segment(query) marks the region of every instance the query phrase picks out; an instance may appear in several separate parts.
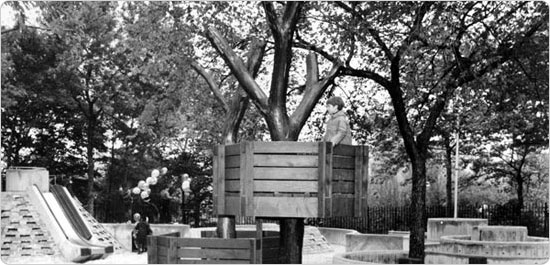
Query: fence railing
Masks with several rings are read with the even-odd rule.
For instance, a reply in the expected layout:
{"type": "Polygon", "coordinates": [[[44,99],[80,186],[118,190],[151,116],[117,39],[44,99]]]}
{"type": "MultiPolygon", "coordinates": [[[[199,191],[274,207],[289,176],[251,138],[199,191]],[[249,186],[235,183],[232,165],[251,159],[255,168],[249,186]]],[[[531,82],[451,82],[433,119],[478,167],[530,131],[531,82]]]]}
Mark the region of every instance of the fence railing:
{"type": "MultiPolygon", "coordinates": [[[[527,226],[529,236],[549,237],[549,212],[548,203],[543,204],[527,204],[523,207],[521,217],[516,213],[516,209],[514,205],[461,206],[459,206],[458,213],[458,218],[487,218],[490,225],[504,225],[527,226]]],[[[350,229],[356,230],[362,233],[379,233],[384,234],[391,230],[398,231],[409,231],[410,207],[405,206],[401,207],[368,207],[367,217],[341,217],[319,218],[308,218],[304,221],[309,225],[350,229]]],[[[453,217],[446,215],[446,206],[428,206],[426,209],[426,219],[430,218],[453,217]]],[[[200,226],[216,226],[217,220],[213,215],[205,219],[201,220],[200,226]]],[[[237,224],[255,224],[255,219],[252,217],[239,217],[235,220],[237,224]]],[[[96,218],[101,222],[109,221],[100,218],[105,215],[100,211],[96,211],[96,218]]],[[[277,219],[263,219],[265,223],[277,223],[277,219]]]]}
{"type": "MultiPolygon", "coordinates": [[[[460,206],[458,213],[458,218],[484,218],[488,219],[489,225],[504,225],[527,226],[529,236],[549,237],[549,211],[548,204],[530,204],[523,207],[521,216],[516,214],[516,208],[512,205],[507,205],[467,206],[460,206]]],[[[309,218],[305,219],[306,225],[351,229],[357,230],[362,233],[370,233],[387,234],[390,230],[399,231],[409,231],[410,217],[410,207],[405,206],[401,207],[369,207],[367,217],[341,217],[319,218],[309,218]]],[[[428,218],[453,217],[451,216],[446,216],[446,206],[428,206],[426,209],[426,224],[428,218]]],[[[251,217],[236,217],[236,224],[255,224],[255,219],[251,217]]],[[[217,218],[210,218],[204,222],[204,226],[215,226],[217,218]]],[[[277,223],[277,219],[269,219],[262,221],[265,223],[277,223]]]]}
{"type": "MultiPolygon", "coordinates": [[[[516,212],[516,208],[513,206],[490,205],[485,207],[481,206],[467,206],[459,208],[458,215],[459,218],[487,218],[489,225],[504,225],[527,226],[529,236],[549,237],[549,214],[548,204],[534,204],[532,205],[526,205],[522,210],[521,217],[516,212]]],[[[391,230],[400,231],[408,231],[410,222],[410,208],[408,207],[369,207],[367,218],[342,217],[336,218],[319,218],[312,220],[311,224],[320,226],[353,229],[363,233],[380,233],[384,234],[391,230]]],[[[446,216],[446,206],[431,206],[426,208],[426,224],[428,218],[453,217],[451,216],[446,216]]]]}

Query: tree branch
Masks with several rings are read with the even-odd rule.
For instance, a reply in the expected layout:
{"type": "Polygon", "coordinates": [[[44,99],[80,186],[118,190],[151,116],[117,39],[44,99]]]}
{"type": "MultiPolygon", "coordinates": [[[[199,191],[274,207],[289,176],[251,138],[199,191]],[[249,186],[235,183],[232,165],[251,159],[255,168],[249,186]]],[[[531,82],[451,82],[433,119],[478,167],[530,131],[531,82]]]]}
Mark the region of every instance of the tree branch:
{"type": "MultiPolygon", "coordinates": [[[[391,51],[381,38],[378,32],[374,29],[370,27],[367,27],[367,31],[375,41],[380,47],[386,56],[386,58],[390,60],[391,61],[394,57],[391,51]]],[[[334,3],[338,6],[340,7],[352,15],[364,21],[367,21],[362,15],[353,8],[347,5],[342,2],[339,1],[334,3]]]]}
{"type": "Polygon", "coordinates": [[[310,52],[307,57],[306,65],[307,67],[307,79],[305,92],[300,103],[291,116],[291,123],[292,129],[297,130],[303,126],[307,120],[316,104],[322,96],[330,84],[332,84],[334,80],[338,75],[341,67],[341,63],[335,63],[324,79],[319,80],[318,73],[318,68],[317,57],[314,52],[310,52]]]}
{"type": "Polygon", "coordinates": [[[196,72],[204,78],[208,85],[208,86],[213,93],[218,102],[220,103],[223,108],[224,112],[228,112],[229,111],[229,107],[227,103],[225,101],[218,86],[215,82],[214,79],[210,73],[209,73],[201,66],[195,61],[191,61],[190,65],[196,72]]]}
{"type": "Polygon", "coordinates": [[[227,42],[216,29],[210,27],[206,32],[206,37],[222,57],[236,77],[242,87],[253,100],[254,100],[255,104],[262,113],[267,113],[268,102],[267,101],[267,96],[255,81],[253,77],[248,71],[240,57],[236,55],[234,51],[229,46],[227,42]]]}

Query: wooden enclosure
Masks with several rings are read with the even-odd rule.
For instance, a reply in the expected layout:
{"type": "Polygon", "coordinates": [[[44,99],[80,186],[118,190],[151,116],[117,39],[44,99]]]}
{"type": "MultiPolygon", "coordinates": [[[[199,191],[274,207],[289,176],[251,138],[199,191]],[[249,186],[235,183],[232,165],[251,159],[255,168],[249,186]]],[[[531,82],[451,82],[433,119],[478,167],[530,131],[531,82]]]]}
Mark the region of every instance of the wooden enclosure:
{"type": "Polygon", "coordinates": [[[183,238],[179,237],[179,232],[156,236],[148,236],[148,264],[248,264],[261,263],[261,246],[260,239],[252,238],[223,239],[219,238],[183,238]]]}
{"type": "MultiPolygon", "coordinates": [[[[261,264],[275,264],[279,263],[278,258],[279,257],[280,235],[279,231],[262,231],[262,233],[253,230],[251,231],[242,231],[236,230],[236,238],[255,238],[260,240],[261,244],[261,250],[256,254],[258,259],[262,261],[261,264]]],[[[201,231],[201,238],[216,238],[216,232],[214,231],[201,231]]],[[[261,230],[261,226],[259,229],[261,230]]]]}
{"type": "Polygon", "coordinates": [[[368,148],[364,146],[338,145],[334,149],[330,142],[243,142],[239,144],[216,146],[214,150],[214,208],[217,214],[222,215],[265,217],[300,217],[363,216],[366,212],[367,203],[368,171],[368,148]]]}

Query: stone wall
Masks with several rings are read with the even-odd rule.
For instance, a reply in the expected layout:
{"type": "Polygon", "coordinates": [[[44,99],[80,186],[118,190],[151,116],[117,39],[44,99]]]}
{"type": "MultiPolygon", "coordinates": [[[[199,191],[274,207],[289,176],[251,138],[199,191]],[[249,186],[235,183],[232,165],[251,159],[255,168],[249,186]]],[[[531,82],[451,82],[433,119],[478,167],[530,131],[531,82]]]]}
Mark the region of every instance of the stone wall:
{"type": "Polygon", "coordinates": [[[526,263],[537,264],[546,263],[549,258],[549,252],[550,246],[548,240],[542,241],[529,240],[521,242],[480,241],[472,240],[470,236],[442,236],[439,244],[426,245],[426,254],[425,263],[429,264],[470,263],[471,259],[478,260],[483,259],[483,262],[492,263],[526,263]]]}
{"type": "Polygon", "coordinates": [[[367,250],[402,250],[409,251],[409,236],[407,235],[366,234],[346,234],[346,252],[353,252],[367,250]]]}
{"type": "Polygon", "coordinates": [[[427,241],[439,241],[441,236],[450,235],[472,235],[473,228],[476,226],[485,226],[489,224],[487,219],[461,218],[429,218],[427,226],[427,241]]]}
{"type": "Polygon", "coordinates": [[[398,250],[373,250],[371,251],[367,251],[349,252],[337,254],[333,257],[333,264],[366,264],[370,263],[383,264],[398,264],[400,259],[406,258],[408,255],[408,251],[398,250]]]}
{"type": "MultiPolygon", "coordinates": [[[[127,223],[118,224],[108,223],[101,223],[102,227],[116,239],[121,245],[124,249],[128,250],[132,250],[132,244],[131,231],[135,228],[135,224],[127,223]]],[[[152,224],[150,225],[154,235],[167,234],[167,233],[180,232],[180,237],[191,237],[190,227],[189,225],[175,224],[152,224]]]]}
{"type": "Polygon", "coordinates": [[[346,229],[334,228],[322,227],[318,227],[318,228],[321,233],[327,240],[330,244],[340,245],[341,246],[345,246],[346,244],[346,235],[349,234],[359,234],[356,230],[346,229]]]}

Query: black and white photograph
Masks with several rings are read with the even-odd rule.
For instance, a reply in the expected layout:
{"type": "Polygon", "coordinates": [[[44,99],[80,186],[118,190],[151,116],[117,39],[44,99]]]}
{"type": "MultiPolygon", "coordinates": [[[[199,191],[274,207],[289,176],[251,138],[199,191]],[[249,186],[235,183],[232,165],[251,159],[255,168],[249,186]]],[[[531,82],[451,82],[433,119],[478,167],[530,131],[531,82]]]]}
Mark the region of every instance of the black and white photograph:
{"type": "Polygon", "coordinates": [[[543,1],[19,1],[1,1],[0,153],[1,263],[6,264],[476,264],[547,264],[550,260],[549,222],[550,104],[549,3],[543,1]]]}

